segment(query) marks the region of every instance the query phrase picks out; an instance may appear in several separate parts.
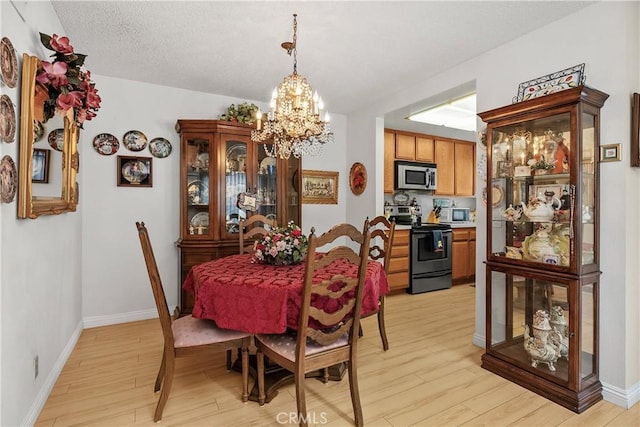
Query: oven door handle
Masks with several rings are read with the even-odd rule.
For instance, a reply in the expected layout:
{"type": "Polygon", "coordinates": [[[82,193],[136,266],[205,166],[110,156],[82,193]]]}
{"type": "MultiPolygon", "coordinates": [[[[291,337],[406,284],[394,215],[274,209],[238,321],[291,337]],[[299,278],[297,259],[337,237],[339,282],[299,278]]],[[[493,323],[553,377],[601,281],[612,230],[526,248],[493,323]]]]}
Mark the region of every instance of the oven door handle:
{"type": "Polygon", "coordinates": [[[413,274],[412,277],[413,279],[430,278],[434,278],[446,276],[452,274],[451,270],[442,270],[444,271],[434,272],[438,274],[431,273],[427,273],[413,274]]]}

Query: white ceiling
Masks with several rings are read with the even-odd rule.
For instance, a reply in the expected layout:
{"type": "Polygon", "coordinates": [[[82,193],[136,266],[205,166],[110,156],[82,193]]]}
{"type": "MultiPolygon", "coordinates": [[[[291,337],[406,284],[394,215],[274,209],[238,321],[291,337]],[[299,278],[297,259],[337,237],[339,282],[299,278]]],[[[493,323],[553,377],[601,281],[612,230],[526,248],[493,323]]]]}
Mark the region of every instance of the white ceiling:
{"type": "Polygon", "coordinates": [[[593,3],[578,1],[374,1],[299,1],[293,2],[253,1],[53,1],[53,5],[75,50],[88,55],[85,65],[92,73],[235,97],[244,100],[268,101],[273,89],[293,68],[293,61],[279,45],[292,39],[292,13],[298,13],[298,70],[320,94],[330,112],[346,114],[385,96],[429,77],[593,3]]]}

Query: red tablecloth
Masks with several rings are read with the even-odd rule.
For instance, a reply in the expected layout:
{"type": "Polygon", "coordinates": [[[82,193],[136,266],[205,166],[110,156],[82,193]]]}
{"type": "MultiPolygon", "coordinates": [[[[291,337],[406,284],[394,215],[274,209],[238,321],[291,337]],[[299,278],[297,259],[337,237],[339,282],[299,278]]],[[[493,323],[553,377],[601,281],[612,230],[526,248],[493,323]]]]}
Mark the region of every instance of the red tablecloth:
{"type": "MultiPolygon", "coordinates": [[[[255,333],[283,333],[287,327],[297,329],[305,270],[304,263],[293,266],[275,266],[253,263],[251,254],[229,256],[197,265],[192,268],[183,284],[184,289],[194,294],[194,305],[192,313],[194,317],[212,319],[221,327],[255,333]]],[[[366,315],[377,309],[379,296],[387,294],[389,290],[387,279],[381,264],[375,261],[369,261],[367,271],[363,301],[362,315],[366,315]]],[[[337,260],[315,273],[314,280],[322,281],[338,273],[354,278],[359,267],[344,260],[337,260]]]]}

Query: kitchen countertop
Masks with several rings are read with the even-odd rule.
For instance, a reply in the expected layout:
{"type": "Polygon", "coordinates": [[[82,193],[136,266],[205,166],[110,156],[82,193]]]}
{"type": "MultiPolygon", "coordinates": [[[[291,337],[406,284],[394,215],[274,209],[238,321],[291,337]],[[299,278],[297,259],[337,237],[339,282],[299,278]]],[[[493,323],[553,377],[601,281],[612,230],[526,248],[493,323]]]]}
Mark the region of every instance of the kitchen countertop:
{"type": "MultiPolygon", "coordinates": [[[[474,222],[459,222],[455,223],[450,223],[451,228],[476,228],[476,223],[474,222]]],[[[396,225],[395,229],[398,230],[409,230],[411,229],[411,225],[396,225]]],[[[427,223],[423,223],[423,225],[429,224],[427,223]]]]}

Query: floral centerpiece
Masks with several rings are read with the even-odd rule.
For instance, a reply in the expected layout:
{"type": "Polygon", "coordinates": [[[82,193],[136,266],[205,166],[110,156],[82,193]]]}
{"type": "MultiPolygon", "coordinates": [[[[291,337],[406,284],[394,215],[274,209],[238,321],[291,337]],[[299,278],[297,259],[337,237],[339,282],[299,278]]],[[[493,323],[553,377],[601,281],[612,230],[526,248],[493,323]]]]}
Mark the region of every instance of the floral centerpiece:
{"type": "Polygon", "coordinates": [[[528,160],[527,164],[528,164],[532,172],[537,174],[542,173],[548,173],[548,171],[554,169],[556,161],[554,160],[549,162],[545,160],[546,159],[542,156],[538,159],[532,159],[528,160]]]}
{"type": "Polygon", "coordinates": [[[81,128],[84,122],[96,116],[96,112],[100,107],[101,99],[95,88],[95,84],[91,79],[91,73],[83,68],[84,62],[87,55],[75,53],[67,37],[60,37],[56,34],[50,35],[40,33],[41,43],[48,49],[54,51],[52,62],[42,61],[36,76],[36,81],[44,85],[48,93],[48,97],[44,103],[44,123],[56,114],[67,115],[81,128]]]}
{"type": "Polygon", "coordinates": [[[308,241],[307,237],[303,235],[302,231],[292,220],[284,227],[275,227],[271,229],[269,233],[265,235],[254,243],[254,254],[253,261],[255,262],[278,265],[288,265],[301,263],[306,254],[308,246],[308,241]]]}

